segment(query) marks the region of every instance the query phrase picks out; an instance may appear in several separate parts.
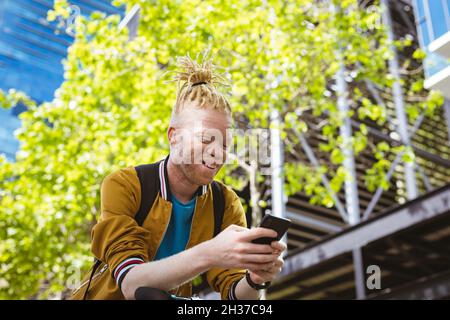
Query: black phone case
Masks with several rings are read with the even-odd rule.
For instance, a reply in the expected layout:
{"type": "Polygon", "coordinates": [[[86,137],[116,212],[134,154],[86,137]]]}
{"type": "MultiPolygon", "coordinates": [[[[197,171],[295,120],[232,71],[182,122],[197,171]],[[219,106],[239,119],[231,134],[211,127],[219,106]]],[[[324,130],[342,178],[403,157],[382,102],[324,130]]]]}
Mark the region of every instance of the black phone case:
{"type": "Polygon", "coordinates": [[[288,230],[291,223],[290,219],[281,218],[271,215],[265,215],[260,223],[260,227],[276,230],[278,235],[276,238],[264,237],[253,240],[252,242],[258,244],[270,244],[274,241],[279,241],[288,230]]]}

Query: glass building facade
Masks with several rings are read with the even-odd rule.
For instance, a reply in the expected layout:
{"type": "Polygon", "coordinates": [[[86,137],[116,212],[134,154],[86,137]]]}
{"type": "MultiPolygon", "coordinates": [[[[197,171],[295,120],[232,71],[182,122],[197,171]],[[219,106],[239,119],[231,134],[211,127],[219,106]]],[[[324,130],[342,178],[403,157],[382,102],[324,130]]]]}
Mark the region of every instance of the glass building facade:
{"type": "Polygon", "coordinates": [[[425,69],[426,77],[430,77],[440,72],[450,65],[449,60],[450,57],[443,55],[433,50],[433,43],[436,41],[440,42],[450,35],[450,0],[415,0],[414,4],[417,28],[421,45],[427,54],[425,61],[425,69]]]}
{"type": "MultiPolygon", "coordinates": [[[[67,49],[71,44],[74,38],[66,30],[57,27],[57,22],[47,22],[47,13],[53,6],[53,0],[0,0],[0,88],[6,91],[10,89],[16,89],[24,92],[39,103],[52,100],[54,92],[63,81],[63,71],[62,60],[66,57],[67,49]]],[[[23,105],[7,110],[0,108],[0,153],[5,154],[7,158],[12,160],[19,145],[13,134],[20,125],[20,121],[16,116],[24,109],[23,105]]],[[[69,0],[74,15],[79,14],[88,15],[94,11],[100,11],[109,14],[119,14],[123,16],[124,10],[111,5],[109,0],[69,0]]]]}

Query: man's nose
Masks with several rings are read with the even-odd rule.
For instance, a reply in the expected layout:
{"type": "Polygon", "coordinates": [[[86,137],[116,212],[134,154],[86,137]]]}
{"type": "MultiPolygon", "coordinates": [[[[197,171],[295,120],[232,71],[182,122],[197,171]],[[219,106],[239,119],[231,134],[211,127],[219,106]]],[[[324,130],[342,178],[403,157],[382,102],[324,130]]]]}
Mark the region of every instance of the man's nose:
{"type": "Polygon", "coordinates": [[[218,164],[222,164],[224,161],[224,152],[221,146],[217,143],[211,143],[207,148],[207,150],[206,151],[208,156],[214,159],[214,161],[218,164]]]}

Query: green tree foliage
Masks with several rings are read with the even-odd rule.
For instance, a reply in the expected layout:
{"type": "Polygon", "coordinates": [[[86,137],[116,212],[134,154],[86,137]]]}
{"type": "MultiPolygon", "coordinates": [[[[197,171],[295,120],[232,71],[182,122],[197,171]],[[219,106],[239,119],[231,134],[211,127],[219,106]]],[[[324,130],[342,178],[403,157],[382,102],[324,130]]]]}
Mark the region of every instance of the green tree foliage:
{"type": "MultiPolygon", "coordinates": [[[[99,187],[104,176],[116,169],[160,159],[168,150],[166,132],[172,106],[175,101],[176,86],[167,82],[167,74],[176,64],[175,58],[189,53],[193,55],[208,49],[213,53],[215,65],[223,66],[232,83],[230,100],[235,113],[236,127],[240,129],[257,128],[270,128],[269,113],[276,108],[284,120],[280,127],[287,154],[298,155],[299,133],[307,133],[308,127],[302,116],[308,112],[324,120],[318,126],[325,141],[320,146],[331,166],[323,162],[317,169],[300,161],[286,164],[286,192],[290,194],[303,190],[312,197],[312,202],[333,207],[332,197],[321,184],[320,174],[330,174],[333,192],[338,192],[347,176],[342,166],[342,140],[338,128],[344,116],[337,111],[334,77],[341,63],[347,68],[351,112],[381,124],[387,120],[385,107],[377,104],[359,88],[367,81],[374,83],[380,91],[389,91],[393,83],[385,64],[391,55],[383,27],[379,21],[380,12],[358,8],[356,0],[339,1],[340,9],[336,14],[330,10],[329,1],[298,0],[294,1],[213,0],[163,1],[114,0],[115,5],[125,5],[129,9],[138,3],[141,8],[138,36],[129,42],[126,28],[119,28],[120,17],[97,12],[88,17],[77,17],[75,25],[75,42],[69,49],[64,65],[64,81],[52,100],[37,106],[25,96],[14,91],[0,93],[0,105],[8,109],[21,101],[30,107],[20,115],[22,126],[17,135],[21,145],[15,163],[0,157],[0,298],[45,298],[57,295],[87,270],[92,260],[89,251],[89,232],[99,213],[99,187]],[[338,51],[343,59],[336,59],[338,51]]],[[[254,187],[252,193],[254,210],[264,205],[267,196],[259,193],[268,180],[261,176],[258,165],[244,159],[222,169],[219,177],[238,188],[251,181],[254,187]]],[[[410,103],[410,116],[438,106],[440,97],[432,92],[429,99],[423,91],[421,79],[417,77],[406,92],[423,97],[419,103],[410,103]]],[[[369,172],[367,181],[372,188],[382,185],[387,163],[379,163],[369,172]]],[[[363,125],[355,133],[351,146],[357,154],[367,147],[367,129],[363,125]]],[[[56,0],[54,9],[48,13],[48,20],[68,19],[68,2],[56,0]]],[[[375,153],[387,152],[385,145],[373,146],[375,153]]],[[[399,41],[398,47],[408,45],[407,41],[399,41]]],[[[388,161],[380,155],[379,161],[388,161]]]]}

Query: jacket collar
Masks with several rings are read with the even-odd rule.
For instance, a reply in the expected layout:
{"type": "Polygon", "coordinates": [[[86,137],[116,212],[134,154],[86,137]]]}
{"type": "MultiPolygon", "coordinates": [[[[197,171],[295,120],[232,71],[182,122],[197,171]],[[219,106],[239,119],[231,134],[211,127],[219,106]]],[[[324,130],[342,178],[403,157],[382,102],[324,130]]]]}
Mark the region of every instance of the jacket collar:
{"type": "MultiPolygon", "coordinates": [[[[164,200],[169,201],[171,201],[171,193],[168,180],[167,166],[170,153],[165,159],[160,161],[159,168],[160,191],[160,193],[164,200]]],[[[196,192],[195,196],[199,196],[203,195],[207,192],[208,188],[208,185],[203,185],[198,188],[196,192]]]]}

